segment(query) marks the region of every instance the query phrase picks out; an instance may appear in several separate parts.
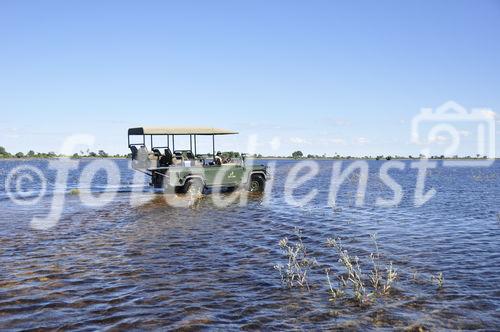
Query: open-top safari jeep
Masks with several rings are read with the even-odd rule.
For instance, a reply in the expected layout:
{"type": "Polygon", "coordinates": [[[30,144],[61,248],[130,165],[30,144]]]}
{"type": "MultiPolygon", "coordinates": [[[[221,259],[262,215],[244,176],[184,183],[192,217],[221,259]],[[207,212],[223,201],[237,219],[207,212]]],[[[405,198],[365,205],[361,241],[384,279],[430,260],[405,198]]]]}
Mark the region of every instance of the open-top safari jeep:
{"type": "Polygon", "coordinates": [[[244,186],[248,190],[252,192],[263,192],[268,175],[266,165],[254,165],[246,161],[245,154],[240,157],[234,155],[230,156],[215,151],[215,136],[222,135],[237,134],[237,132],[214,128],[137,127],[128,129],[128,145],[132,153],[132,168],[151,176],[151,185],[155,188],[162,188],[183,193],[189,192],[193,193],[197,192],[201,193],[205,188],[236,188],[244,186]],[[212,154],[197,154],[197,140],[201,136],[211,136],[212,154]],[[189,149],[175,149],[175,136],[189,136],[189,149]],[[149,137],[149,149],[146,145],[149,137]],[[157,145],[160,138],[162,143],[157,145]]]}

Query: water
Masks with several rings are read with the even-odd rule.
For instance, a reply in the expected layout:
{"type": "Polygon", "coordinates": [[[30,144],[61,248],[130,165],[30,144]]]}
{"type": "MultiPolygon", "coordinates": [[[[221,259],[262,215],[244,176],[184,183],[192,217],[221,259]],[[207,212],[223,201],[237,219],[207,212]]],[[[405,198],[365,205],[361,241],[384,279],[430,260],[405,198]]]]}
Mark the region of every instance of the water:
{"type": "MultiPolygon", "coordinates": [[[[162,202],[161,195],[142,190],[142,185],[133,184],[133,174],[125,160],[116,160],[122,176],[113,202],[101,208],[88,208],[81,203],[79,195],[68,195],[69,189],[84,187],[78,183],[82,168],[91,161],[81,161],[79,169],[70,173],[66,189],[55,186],[56,173],[43,161],[0,161],[0,183],[4,183],[9,171],[20,164],[40,167],[48,180],[46,194],[33,206],[14,205],[2,185],[0,196],[2,211],[0,218],[0,329],[126,329],[205,328],[228,329],[359,329],[423,327],[429,329],[500,329],[500,218],[499,214],[500,162],[488,168],[454,168],[438,166],[427,175],[426,188],[436,188],[437,194],[421,207],[414,207],[416,172],[407,161],[404,170],[390,172],[403,189],[403,200],[397,208],[382,208],[375,205],[376,197],[392,198],[393,192],[380,182],[378,174],[382,161],[370,161],[368,188],[364,206],[354,207],[355,185],[350,181],[340,189],[335,210],[328,206],[328,193],[332,170],[332,161],[319,161],[320,173],[305,186],[294,191],[295,198],[300,198],[314,187],[319,191],[312,202],[303,207],[293,207],[286,203],[283,188],[286,176],[296,162],[278,160],[272,191],[263,195],[250,196],[247,206],[216,207],[208,194],[189,209],[173,208],[162,202]],[[330,267],[334,273],[341,271],[335,252],[324,244],[327,237],[341,237],[346,249],[364,261],[362,268],[369,273],[368,254],[374,250],[369,235],[376,232],[383,263],[391,261],[398,270],[399,279],[390,295],[377,298],[370,306],[359,306],[349,300],[329,301],[324,269],[330,267]],[[311,290],[283,287],[274,265],[286,262],[277,244],[285,235],[292,239],[295,226],[302,228],[304,244],[319,263],[310,276],[311,290]],[[34,230],[30,225],[31,217],[48,215],[54,195],[65,198],[64,211],[58,225],[48,230],[34,230]],[[430,278],[442,271],[445,281],[441,290],[430,278]],[[140,195],[147,202],[135,207],[130,204],[131,194],[140,195]]],[[[105,173],[99,172],[89,188],[101,193],[106,186],[105,173]]],[[[22,187],[35,197],[42,187],[36,180],[23,182],[22,187]]]]}

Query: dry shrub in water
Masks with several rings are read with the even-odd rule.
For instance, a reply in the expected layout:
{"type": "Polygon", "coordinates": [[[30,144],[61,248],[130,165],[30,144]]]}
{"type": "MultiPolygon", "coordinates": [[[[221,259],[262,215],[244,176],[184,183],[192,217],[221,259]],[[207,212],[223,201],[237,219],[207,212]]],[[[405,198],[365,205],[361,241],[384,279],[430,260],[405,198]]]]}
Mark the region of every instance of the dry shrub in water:
{"type": "Polygon", "coordinates": [[[301,231],[297,228],[295,228],[295,235],[297,239],[295,242],[289,241],[287,237],[280,240],[279,243],[280,248],[288,259],[287,265],[279,264],[275,265],[274,268],[279,271],[282,282],[290,288],[297,286],[306,287],[310,291],[308,280],[308,273],[317,263],[315,259],[309,257],[305,246],[302,240],[301,231]]]}
{"type": "Polygon", "coordinates": [[[436,276],[431,276],[431,281],[435,281],[437,283],[438,289],[442,289],[444,284],[444,277],[442,272],[438,272],[436,276]]]}
{"type": "Polygon", "coordinates": [[[391,262],[385,268],[386,271],[385,276],[382,271],[382,266],[380,262],[380,255],[375,233],[371,237],[374,243],[375,248],[375,252],[370,254],[370,259],[373,266],[369,276],[365,275],[360,266],[360,260],[357,256],[351,257],[347,250],[343,248],[340,238],[335,239],[331,238],[327,239],[327,245],[335,249],[339,257],[339,261],[347,273],[338,276],[338,287],[333,287],[328,268],[326,274],[329,288],[330,298],[333,302],[349,293],[358,304],[363,305],[369,304],[376,295],[388,295],[398,275],[391,262]]]}
{"type": "MultiPolygon", "coordinates": [[[[387,264],[382,263],[376,234],[372,234],[371,238],[374,245],[374,251],[368,256],[372,266],[369,272],[365,273],[361,267],[363,265],[359,257],[350,255],[348,250],[344,248],[340,238],[327,238],[327,246],[334,249],[338,257],[339,267],[334,270],[345,270],[336,276],[336,282],[332,281],[332,268],[325,269],[330,301],[336,301],[342,298],[352,299],[360,306],[370,305],[377,297],[390,295],[394,285],[398,278],[398,271],[393,265],[392,261],[387,264]]],[[[290,288],[295,287],[305,287],[310,290],[308,279],[309,274],[318,264],[314,258],[309,257],[306,248],[302,240],[302,235],[299,229],[295,228],[296,241],[291,241],[286,237],[279,241],[279,245],[288,261],[286,265],[278,264],[273,267],[280,272],[282,283],[290,288]]],[[[444,282],[443,272],[431,276],[431,281],[436,283],[439,290],[443,288],[444,282]]],[[[418,275],[418,271],[414,270],[412,279],[416,282],[418,275]]]]}
{"type": "Polygon", "coordinates": [[[331,299],[335,300],[346,294],[345,289],[351,286],[353,298],[360,304],[365,304],[369,302],[369,300],[364,281],[364,277],[359,264],[359,259],[357,256],[351,257],[347,250],[343,249],[340,237],[336,239],[331,238],[327,238],[327,246],[334,248],[339,256],[338,262],[342,264],[346,271],[346,275],[340,275],[338,278],[339,280],[337,289],[333,287],[328,273],[327,275],[330,291],[331,299]]]}

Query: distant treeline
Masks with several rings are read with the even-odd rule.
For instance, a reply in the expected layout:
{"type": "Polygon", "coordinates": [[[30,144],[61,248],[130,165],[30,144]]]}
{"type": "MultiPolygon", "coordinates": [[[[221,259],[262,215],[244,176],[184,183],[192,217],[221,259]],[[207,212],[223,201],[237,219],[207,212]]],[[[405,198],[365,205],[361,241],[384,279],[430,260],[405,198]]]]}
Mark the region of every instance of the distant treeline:
{"type": "Polygon", "coordinates": [[[13,153],[8,152],[4,147],[0,146],[0,158],[52,158],[69,157],[74,159],[85,158],[127,158],[130,154],[119,155],[121,154],[109,154],[102,150],[98,150],[98,152],[94,152],[89,150],[85,151],[81,151],[70,156],[66,156],[52,152],[36,152],[31,150],[26,153],[21,152],[13,153]]]}
{"type": "Polygon", "coordinates": [[[403,159],[421,159],[425,158],[434,159],[486,159],[488,156],[482,156],[478,154],[475,156],[461,156],[455,155],[451,157],[445,157],[444,155],[434,156],[427,156],[420,154],[416,156],[410,155],[406,156],[398,155],[380,155],[374,156],[368,155],[360,157],[358,156],[343,156],[336,153],[332,156],[328,156],[325,154],[321,155],[317,155],[309,154],[305,155],[301,150],[293,152],[290,156],[264,156],[261,154],[254,154],[253,157],[259,159],[259,158],[272,159],[278,159],[282,158],[291,159],[369,159],[380,160],[403,159]]]}
{"type": "MultiPolygon", "coordinates": [[[[26,153],[18,152],[14,154],[7,152],[4,147],[0,146],[0,158],[52,158],[69,157],[74,159],[85,158],[129,158],[131,154],[109,154],[102,150],[95,152],[89,150],[81,151],[70,156],[59,155],[54,152],[41,153],[31,150],[26,153]]],[[[258,159],[262,158],[269,159],[354,159],[369,159],[380,160],[403,159],[418,159],[427,158],[425,155],[421,154],[417,156],[409,155],[410,156],[392,155],[384,155],[356,157],[357,156],[342,156],[336,153],[332,156],[322,155],[304,154],[301,150],[293,152],[290,156],[264,156],[261,154],[254,154],[250,156],[258,159]]],[[[451,157],[445,157],[444,155],[434,156],[429,156],[428,159],[486,159],[487,157],[478,154],[474,156],[460,156],[456,155],[451,157]]],[[[229,151],[221,153],[225,157],[236,158],[240,158],[240,152],[229,151]]],[[[209,152],[208,156],[213,156],[209,152]]]]}

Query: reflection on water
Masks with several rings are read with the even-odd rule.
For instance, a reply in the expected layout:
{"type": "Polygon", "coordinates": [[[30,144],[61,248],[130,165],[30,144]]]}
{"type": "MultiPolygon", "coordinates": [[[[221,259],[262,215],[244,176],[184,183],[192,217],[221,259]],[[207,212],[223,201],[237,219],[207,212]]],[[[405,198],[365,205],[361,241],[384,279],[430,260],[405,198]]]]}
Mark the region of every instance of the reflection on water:
{"type": "MultiPolygon", "coordinates": [[[[215,207],[209,196],[202,197],[192,208],[183,209],[167,206],[160,195],[145,192],[141,194],[149,202],[136,207],[130,205],[132,175],[125,161],[118,161],[122,171],[122,189],[112,204],[100,209],[83,208],[77,195],[67,195],[62,219],[56,227],[47,231],[34,231],[28,225],[33,215],[47,215],[52,200],[47,196],[31,207],[14,206],[1,191],[0,239],[0,329],[52,328],[97,329],[208,327],[226,329],[356,328],[363,329],[387,327],[445,329],[498,329],[500,322],[498,312],[500,301],[500,224],[497,219],[500,182],[500,163],[488,168],[435,168],[427,178],[427,186],[437,188],[437,196],[420,208],[413,207],[413,193],[416,174],[413,170],[392,174],[405,190],[404,200],[398,208],[377,208],[373,203],[378,195],[393,195],[376,177],[380,163],[370,161],[370,177],[365,207],[352,207],[355,188],[348,184],[340,191],[337,207],[334,211],[327,204],[331,162],[320,162],[321,172],[311,183],[319,188],[319,195],[306,207],[291,207],[284,202],[283,191],[284,178],[294,162],[278,161],[275,185],[266,205],[262,196],[251,196],[247,206],[231,205],[225,208],[215,207]],[[324,268],[336,264],[337,256],[324,245],[327,237],[340,236],[351,254],[365,257],[373,250],[369,234],[377,233],[383,261],[393,261],[401,277],[390,297],[380,298],[368,307],[360,307],[348,302],[331,303],[328,298],[324,268]],[[283,288],[274,265],[284,261],[278,246],[279,238],[292,235],[295,225],[302,229],[305,243],[319,265],[310,277],[311,291],[283,288]],[[429,277],[443,271],[446,285],[439,291],[429,277]]],[[[0,177],[4,177],[16,162],[0,162],[0,177]]],[[[69,176],[69,187],[77,187],[79,173],[69,176]]],[[[297,197],[305,194],[310,187],[295,190],[297,197]]],[[[44,161],[29,161],[33,165],[46,166],[44,161]]],[[[53,174],[49,173],[49,194],[53,174]]]]}

